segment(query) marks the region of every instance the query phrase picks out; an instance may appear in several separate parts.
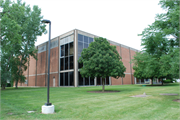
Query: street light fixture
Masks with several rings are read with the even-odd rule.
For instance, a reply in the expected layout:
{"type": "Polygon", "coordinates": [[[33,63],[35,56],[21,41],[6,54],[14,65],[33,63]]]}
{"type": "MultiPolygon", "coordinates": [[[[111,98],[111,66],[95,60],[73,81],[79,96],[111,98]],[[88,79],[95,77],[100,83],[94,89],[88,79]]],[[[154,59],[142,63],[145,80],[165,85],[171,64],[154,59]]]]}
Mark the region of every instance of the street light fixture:
{"type": "Polygon", "coordinates": [[[51,21],[49,20],[45,20],[45,19],[40,22],[45,23],[49,23],[49,36],[48,49],[49,53],[48,54],[48,77],[47,92],[47,103],[44,103],[46,104],[42,106],[42,113],[48,114],[49,113],[54,113],[54,104],[53,106],[50,102],[49,104],[49,86],[50,72],[50,45],[51,31],[51,21]]]}

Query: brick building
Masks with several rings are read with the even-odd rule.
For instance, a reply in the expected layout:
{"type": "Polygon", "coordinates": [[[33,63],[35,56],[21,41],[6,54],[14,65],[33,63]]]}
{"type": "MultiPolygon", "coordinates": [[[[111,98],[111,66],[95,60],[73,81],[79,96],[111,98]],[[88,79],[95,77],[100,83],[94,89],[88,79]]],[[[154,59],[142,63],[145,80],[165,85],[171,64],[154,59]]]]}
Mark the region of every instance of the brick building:
{"type": "MultiPolygon", "coordinates": [[[[54,87],[63,86],[72,86],[76,87],[81,86],[91,86],[102,85],[102,81],[101,78],[82,78],[79,72],[79,67],[81,67],[81,65],[77,63],[79,56],[80,58],[81,54],[83,48],[87,48],[92,41],[93,43],[94,37],[100,37],[80,30],[75,29],[59,36],[55,38],[51,39],[50,62],[50,86],[54,87]]],[[[26,77],[26,82],[24,83],[18,83],[18,86],[47,86],[48,74],[47,76],[48,70],[48,41],[38,46],[37,47],[38,51],[37,56],[38,60],[36,60],[32,57],[30,57],[30,61],[28,67],[28,69],[23,73],[26,77]]],[[[140,52],[137,50],[129,47],[112,41],[108,40],[110,43],[110,45],[114,45],[122,58],[123,65],[124,64],[125,68],[126,66],[125,77],[123,78],[116,79],[110,76],[105,79],[105,84],[108,85],[116,85],[131,84],[135,84],[136,80],[134,76],[133,75],[134,71],[132,68],[133,64],[129,63],[135,54],[135,52],[140,52]]]]}

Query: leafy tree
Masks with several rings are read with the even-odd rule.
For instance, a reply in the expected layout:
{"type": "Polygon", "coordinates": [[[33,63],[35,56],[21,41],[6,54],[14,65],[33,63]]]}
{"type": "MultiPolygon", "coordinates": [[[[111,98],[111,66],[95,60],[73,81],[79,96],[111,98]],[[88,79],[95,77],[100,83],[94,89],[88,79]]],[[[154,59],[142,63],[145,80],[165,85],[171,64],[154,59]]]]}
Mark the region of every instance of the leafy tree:
{"type": "Polygon", "coordinates": [[[101,38],[95,38],[95,41],[91,43],[90,44],[88,48],[82,50],[81,56],[78,61],[81,63],[83,63],[83,67],[80,70],[80,74],[84,77],[93,77],[91,78],[98,77],[102,77],[103,85],[102,92],[104,92],[104,83],[105,79],[107,76],[111,76],[115,78],[124,77],[125,75],[124,73],[126,69],[123,64],[122,61],[120,61],[121,58],[117,51],[115,46],[110,46],[110,44],[105,38],[99,37],[101,38]]]}
{"type": "Polygon", "coordinates": [[[26,4],[21,2],[21,0],[17,0],[17,2],[12,2],[9,0],[2,0],[1,2],[0,0],[0,5],[3,9],[2,13],[1,14],[1,62],[1,83],[2,89],[5,89],[5,84],[8,78],[9,79],[13,79],[16,83],[16,89],[17,87],[17,83],[20,82],[24,82],[25,80],[25,76],[23,75],[23,71],[27,69],[27,63],[29,59],[30,56],[33,56],[36,60],[36,54],[34,54],[38,51],[35,49],[35,41],[37,40],[37,36],[41,36],[44,31],[45,33],[45,25],[41,23],[41,19],[44,18],[40,15],[41,13],[41,9],[34,5],[32,10],[28,4],[26,7],[26,4]]]}
{"type": "Polygon", "coordinates": [[[156,17],[155,22],[150,25],[146,28],[144,30],[140,36],[142,36],[142,41],[141,45],[143,46],[143,55],[139,54],[138,53],[134,59],[135,64],[136,63],[135,69],[140,69],[142,68],[140,64],[137,59],[145,54],[149,55],[149,58],[143,57],[141,59],[142,62],[143,60],[146,64],[143,74],[138,72],[133,73],[137,76],[141,76],[139,74],[144,77],[144,74],[151,74],[147,77],[152,78],[150,77],[157,78],[167,78],[169,79],[178,78],[179,74],[178,68],[179,64],[179,13],[179,1],[177,0],[170,0],[172,1],[166,0],[161,0],[159,3],[163,9],[164,9],[168,12],[160,14],[159,13],[156,17]]]}

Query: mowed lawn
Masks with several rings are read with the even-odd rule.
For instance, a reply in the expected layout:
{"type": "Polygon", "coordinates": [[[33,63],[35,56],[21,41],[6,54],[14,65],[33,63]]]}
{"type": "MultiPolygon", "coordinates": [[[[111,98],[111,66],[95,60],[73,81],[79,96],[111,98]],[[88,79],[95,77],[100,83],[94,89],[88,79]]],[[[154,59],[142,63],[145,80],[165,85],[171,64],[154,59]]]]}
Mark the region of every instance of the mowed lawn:
{"type": "Polygon", "coordinates": [[[1,119],[7,119],[11,120],[16,119],[21,120],[32,119],[30,120],[42,119],[46,119],[50,120],[55,119],[91,119],[89,120],[98,119],[108,119],[115,120],[113,119],[134,120],[144,119],[155,120],[165,120],[163,119],[171,120],[175,120],[180,119],[180,103],[172,101],[175,99],[180,99],[180,96],[163,96],[158,94],[163,93],[176,93],[180,95],[180,87],[178,83],[174,84],[171,84],[167,86],[145,87],[137,85],[128,85],[110,86],[106,86],[104,90],[118,90],[122,92],[114,93],[90,93],[86,91],[102,90],[102,86],[84,87],[76,87],[78,88],[70,87],[62,87],[50,88],[50,102],[55,105],[55,113],[46,115],[41,113],[41,106],[46,103],[47,97],[47,87],[35,88],[25,88],[19,87],[18,89],[12,88],[6,88],[6,90],[1,90],[1,119]],[[130,96],[143,94],[144,92],[148,95],[153,95],[146,97],[130,97],[130,96]],[[36,111],[33,113],[29,113],[26,111],[36,111]]]}

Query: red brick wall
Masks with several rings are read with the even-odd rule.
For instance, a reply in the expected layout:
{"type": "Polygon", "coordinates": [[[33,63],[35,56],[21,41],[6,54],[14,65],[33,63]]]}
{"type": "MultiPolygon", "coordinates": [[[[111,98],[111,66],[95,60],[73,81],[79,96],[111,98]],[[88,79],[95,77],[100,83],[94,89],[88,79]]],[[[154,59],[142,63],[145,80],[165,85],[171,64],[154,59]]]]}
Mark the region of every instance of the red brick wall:
{"type": "Polygon", "coordinates": [[[118,79],[111,77],[111,85],[122,85],[122,78],[120,76],[118,79]]]}
{"type": "Polygon", "coordinates": [[[123,84],[131,84],[131,75],[129,74],[125,74],[125,77],[123,79],[123,84]]]}
{"type": "Polygon", "coordinates": [[[29,76],[28,85],[29,86],[35,86],[35,80],[36,76],[29,76]]]}
{"type": "Polygon", "coordinates": [[[37,74],[40,74],[45,73],[46,63],[46,51],[45,51],[43,52],[42,52],[38,54],[37,67],[37,74]]]}
{"type": "Polygon", "coordinates": [[[45,86],[45,75],[37,75],[37,86],[45,86]]]}
{"type": "Polygon", "coordinates": [[[130,65],[129,61],[130,63],[129,49],[127,48],[121,47],[122,53],[122,61],[124,65],[126,68],[125,74],[126,73],[131,73],[130,70],[130,65]]]}
{"type": "Polygon", "coordinates": [[[58,50],[59,52],[58,47],[55,48],[51,49],[50,53],[51,51],[50,58],[50,72],[58,72],[58,61],[59,63],[58,54],[58,50]]]}
{"type": "Polygon", "coordinates": [[[36,60],[31,56],[30,56],[29,69],[29,75],[35,75],[36,73],[36,60]]]}
{"type": "MultiPolygon", "coordinates": [[[[130,49],[131,55],[131,61],[133,59],[135,54],[136,54],[135,51],[131,50],[130,49]]],[[[134,73],[133,66],[135,64],[131,63],[132,71],[132,73],[134,73]]]]}

